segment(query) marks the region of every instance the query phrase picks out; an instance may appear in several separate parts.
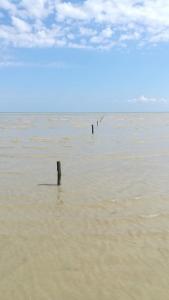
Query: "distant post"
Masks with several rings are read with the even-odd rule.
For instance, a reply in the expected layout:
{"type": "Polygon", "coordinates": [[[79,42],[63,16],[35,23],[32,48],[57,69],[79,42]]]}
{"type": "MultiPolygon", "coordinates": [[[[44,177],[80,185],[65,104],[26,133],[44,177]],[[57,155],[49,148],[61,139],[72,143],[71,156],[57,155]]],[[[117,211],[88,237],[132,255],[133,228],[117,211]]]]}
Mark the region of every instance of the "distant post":
{"type": "Polygon", "coordinates": [[[60,186],[61,184],[61,174],[62,176],[61,171],[61,162],[59,161],[57,161],[57,185],[60,186]]]}
{"type": "Polygon", "coordinates": [[[100,120],[100,122],[102,122],[104,118],[104,116],[102,116],[100,120]]]}
{"type": "Polygon", "coordinates": [[[98,125],[98,119],[97,121],[97,127],[98,125]]]}
{"type": "Polygon", "coordinates": [[[92,134],[94,134],[94,125],[92,123],[92,134]]]}

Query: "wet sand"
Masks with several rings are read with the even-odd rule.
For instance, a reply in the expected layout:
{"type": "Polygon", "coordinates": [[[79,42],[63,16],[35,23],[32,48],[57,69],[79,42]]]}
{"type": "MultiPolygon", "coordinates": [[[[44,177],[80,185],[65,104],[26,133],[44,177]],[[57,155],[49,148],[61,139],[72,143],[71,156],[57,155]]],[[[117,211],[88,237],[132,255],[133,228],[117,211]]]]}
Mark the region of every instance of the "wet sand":
{"type": "Polygon", "coordinates": [[[7,300],[122,300],[140,299],[151,300],[168,299],[169,289],[169,270],[168,266],[169,254],[169,114],[106,114],[103,120],[95,130],[95,134],[91,135],[91,125],[101,118],[103,114],[0,114],[0,255],[0,299],[7,300]],[[58,188],[56,164],[57,159],[62,162],[62,185],[58,188]]]}

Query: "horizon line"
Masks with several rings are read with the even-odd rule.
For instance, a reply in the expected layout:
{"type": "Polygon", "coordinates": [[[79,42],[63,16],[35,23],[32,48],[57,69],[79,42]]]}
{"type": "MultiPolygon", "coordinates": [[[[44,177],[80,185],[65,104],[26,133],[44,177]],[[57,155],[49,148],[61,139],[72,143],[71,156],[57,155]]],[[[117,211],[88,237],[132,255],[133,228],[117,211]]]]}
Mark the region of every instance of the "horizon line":
{"type": "Polygon", "coordinates": [[[0,114],[59,114],[63,113],[72,114],[77,114],[82,113],[87,114],[98,113],[113,114],[111,113],[118,114],[123,114],[142,113],[169,113],[169,111],[84,111],[86,112],[82,111],[72,112],[70,111],[45,111],[47,112],[43,111],[3,111],[5,112],[0,112],[0,114]]]}

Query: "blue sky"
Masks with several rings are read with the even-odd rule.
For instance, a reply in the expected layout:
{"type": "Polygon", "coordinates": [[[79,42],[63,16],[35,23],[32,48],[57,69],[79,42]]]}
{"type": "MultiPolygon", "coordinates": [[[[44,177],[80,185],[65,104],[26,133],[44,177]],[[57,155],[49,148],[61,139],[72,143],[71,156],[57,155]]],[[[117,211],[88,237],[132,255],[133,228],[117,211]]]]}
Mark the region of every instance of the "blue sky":
{"type": "Polygon", "coordinates": [[[142,1],[130,0],[93,0],[79,1],[45,0],[22,0],[18,1],[0,0],[0,112],[20,112],[25,111],[30,112],[75,111],[110,111],[114,112],[153,111],[169,111],[169,90],[168,86],[169,70],[169,0],[146,0],[142,1]]]}

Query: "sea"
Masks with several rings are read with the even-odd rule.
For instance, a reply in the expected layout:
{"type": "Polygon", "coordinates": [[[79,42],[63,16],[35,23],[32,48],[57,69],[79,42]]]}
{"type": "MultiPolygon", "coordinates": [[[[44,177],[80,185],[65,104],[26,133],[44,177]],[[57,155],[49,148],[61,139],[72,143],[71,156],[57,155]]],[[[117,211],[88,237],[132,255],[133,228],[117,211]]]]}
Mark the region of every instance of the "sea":
{"type": "Polygon", "coordinates": [[[5,300],[165,300],[169,297],[169,138],[169,113],[46,113],[42,114],[18,113],[14,114],[0,113],[0,299],[5,300]],[[60,186],[57,185],[57,161],[61,162],[62,177],[60,186]],[[94,125],[94,134],[92,134],[92,125],[94,125]]]}

